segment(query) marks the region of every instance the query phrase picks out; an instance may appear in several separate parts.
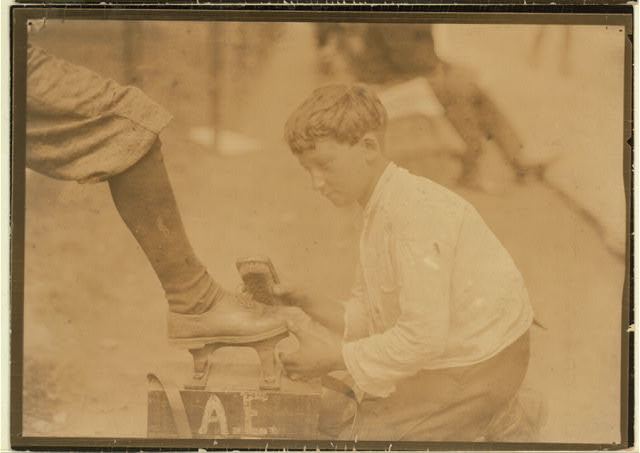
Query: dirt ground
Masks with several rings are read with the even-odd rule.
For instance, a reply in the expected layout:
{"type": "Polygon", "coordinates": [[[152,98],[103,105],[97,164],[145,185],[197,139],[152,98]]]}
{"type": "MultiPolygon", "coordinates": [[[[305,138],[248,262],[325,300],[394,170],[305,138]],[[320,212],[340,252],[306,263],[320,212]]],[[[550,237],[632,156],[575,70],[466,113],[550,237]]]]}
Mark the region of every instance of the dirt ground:
{"type": "MultiPolygon", "coordinates": [[[[116,212],[106,184],[86,185],[57,181],[29,172],[27,180],[25,247],[24,428],[26,435],[131,437],[146,436],[146,373],[163,369],[178,380],[186,378],[191,364],[187,353],[167,345],[164,296],[149,263],[116,212]]],[[[442,181],[474,204],[514,258],[525,279],[538,320],[547,328],[532,328],[532,355],[526,385],[540,393],[548,405],[548,421],[542,432],[541,442],[619,442],[621,302],[625,263],[608,249],[597,230],[542,180],[514,185],[496,156],[487,156],[484,164],[487,177],[501,181],[500,191],[490,194],[457,187],[450,178],[442,181]]],[[[208,108],[197,103],[197,97],[176,105],[176,119],[162,135],[166,163],[189,236],[198,255],[222,284],[233,289],[240,283],[233,264],[238,256],[268,254],[283,278],[299,286],[321,290],[337,300],[347,294],[357,257],[358,213],[352,208],[337,210],[311,190],[309,180],[272,130],[254,119],[264,114],[266,123],[277,122],[317,78],[310,68],[305,80],[285,91],[278,53],[255,85],[289,93],[273,110],[268,105],[268,95],[254,101],[257,110],[244,118],[243,128],[255,130],[263,145],[260,151],[226,158],[188,139],[189,128],[198,124],[194,117],[208,108]]],[[[554,132],[569,155],[597,176],[600,149],[584,150],[585,137],[574,139],[610,121],[596,114],[595,93],[585,101],[580,88],[569,91],[550,92],[543,102],[547,112],[562,111],[561,123],[573,127],[567,139],[560,129],[554,132]],[[579,119],[572,106],[580,99],[586,110],[579,119]]],[[[515,117],[535,93],[523,92],[508,84],[501,102],[515,117]]],[[[579,182],[620,210],[621,182],[616,181],[608,199],[599,185],[610,183],[607,178],[579,182]]],[[[437,178],[434,168],[443,163],[421,157],[406,163],[413,172],[437,178]]],[[[81,63],[98,65],[95,58],[82,60],[66,43],[51,41],[50,46],[81,63]]],[[[539,124],[530,131],[516,118],[528,144],[544,145],[539,124]]],[[[194,74],[192,83],[203,83],[198,73],[177,66],[178,78],[194,74]]],[[[597,96],[618,95],[613,81],[597,96]]],[[[608,145],[616,160],[621,161],[617,142],[608,145]]],[[[504,80],[497,76],[486,84],[493,89],[504,80]]],[[[123,77],[114,69],[104,68],[106,76],[123,77]]],[[[303,44],[284,40],[289,51],[303,44]]],[[[490,35],[487,42],[503,41],[504,37],[490,35]]],[[[149,90],[159,92],[163,86],[149,84],[149,90]]],[[[610,137],[619,132],[613,120],[610,137]]],[[[584,73],[579,64],[573,70],[584,73]]]]}

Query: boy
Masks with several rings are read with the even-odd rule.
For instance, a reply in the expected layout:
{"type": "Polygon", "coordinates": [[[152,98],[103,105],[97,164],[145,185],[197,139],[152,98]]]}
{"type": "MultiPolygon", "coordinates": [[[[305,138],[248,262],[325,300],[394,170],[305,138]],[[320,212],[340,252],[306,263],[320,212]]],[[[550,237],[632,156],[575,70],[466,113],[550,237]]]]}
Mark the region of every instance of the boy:
{"type": "Polygon", "coordinates": [[[363,208],[364,220],[359,246],[360,258],[352,298],[346,303],[344,340],[290,323],[290,329],[299,337],[301,346],[298,352],[281,355],[282,362],[289,375],[309,377],[345,369],[353,380],[359,404],[353,427],[340,435],[363,440],[485,440],[492,421],[514,399],[526,372],[529,354],[528,330],[534,318],[523,279],[506,250],[468,202],[441,186],[398,167],[385,157],[386,111],[374,92],[363,86],[332,85],[318,89],[288,118],[285,136],[295,156],[310,175],[313,187],[338,207],[355,201],[363,208]]]}

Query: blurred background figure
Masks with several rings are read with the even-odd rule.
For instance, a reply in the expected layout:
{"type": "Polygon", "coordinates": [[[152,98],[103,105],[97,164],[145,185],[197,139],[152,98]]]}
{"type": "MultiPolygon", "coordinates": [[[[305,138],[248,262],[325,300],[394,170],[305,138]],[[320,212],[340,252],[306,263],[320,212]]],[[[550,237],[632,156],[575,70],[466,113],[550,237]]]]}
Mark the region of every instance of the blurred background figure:
{"type": "MultiPolygon", "coordinates": [[[[315,27],[319,69],[327,79],[345,79],[375,85],[389,113],[389,141],[405,143],[388,151],[392,159],[412,171],[446,185],[472,189],[491,194],[503,192],[513,184],[521,184],[527,180],[537,180],[549,187],[572,210],[584,218],[601,237],[611,253],[620,258],[624,256],[625,238],[618,213],[611,221],[611,208],[588,188],[582,187],[592,170],[590,164],[575,162],[571,146],[560,146],[545,138],[548,130],[542,130],[534,140],[530,125],[524,125],[529,144],[522,137],[523,128],[515,128],[513,114],[524,116],[509,105],[507,113],[482,84],[477,64],[483,57],[467,49],[449,49],[460,38],[452,38],[448,25],[356,23],[317,23],[315,27]],[[579,175],[580,183],[566,178],[568,170],[579,175]],[[458,58],[453,62],[443,55],[457,54],[458,58]]],[[[545,61],[552,57],[559,62],[552,69],[561,75],[562,83],[573,84],[572,92],[587,81],[569,80],[572,69],[572,60],[582,57],[573,43],[572,26],[545,26],[524,28],[516,40],[523,39],[529,42],[529,52],[524,52],[529,70],[534,67],[540,81],[549,80],[544,88],[550,91],[553,78],[542,73],[545,61]]],[[[561,121],[553,121],[554,113],[540,113],[543,107],[537,100],[521,109],[535,114],[534,121],[538,122],[542,115],[547,115],[549,124],[559,128],[561,121]]],[[[511,67],[501,77],[511,77],[510,84],[529,86],[525,79],[511,74],[511,67]]],[[[508,54],[507,42],[498,44],[494,55],[508,54]]],[[[490,63],[488,58],[481,71],[491,74],[490,63]]],[[[501,97],[514,88],[505,85],[501,97]]]]}
{"type": "Polygon", "coordinates": [[[428,130],[428,138],[415,144],[414,150],[389,150],[392,157],[414,170],[418,169],[431,178],[442,179],[442,174],[437,167],[420,165],[429,154],[449,152],[460,161],[456,183],[485,191],[493,190],[493,182],[483,177],[478,170],[478,161],[488,146],[494,145],[504,160],[512,169],[515,179],[521,182],[527,172],[519,158],[522,142],[507,118],[476,82],[473,74],[459,66],[447,63],[437,55],[432,26],[428,24],[349,24],[321,23],[316,25],[316,34],[321,56],[320,68],[327,75],[334,75],[341,68],[335,68],[338,54],[344,59],[346,68],[358,82],[379,85],[380,95],[389,110],[390,119],[398,126],[408,118],[428,130]]]}

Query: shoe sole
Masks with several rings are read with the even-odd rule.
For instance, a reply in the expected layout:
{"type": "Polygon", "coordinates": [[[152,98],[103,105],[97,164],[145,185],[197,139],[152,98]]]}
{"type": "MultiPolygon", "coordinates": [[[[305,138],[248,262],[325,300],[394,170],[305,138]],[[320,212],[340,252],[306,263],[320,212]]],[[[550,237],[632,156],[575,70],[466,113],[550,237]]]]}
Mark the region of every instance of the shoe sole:
{"type": "Polygon", "coordinates": [[[182,338],[169,338],[169,343],[176,346],[191,349],[200,348],[210,344],[243,345],[263,341],[282,334],[288,331],[287,327],[283,327],[251,336],[224,336],[204,337],[182,338]]]}

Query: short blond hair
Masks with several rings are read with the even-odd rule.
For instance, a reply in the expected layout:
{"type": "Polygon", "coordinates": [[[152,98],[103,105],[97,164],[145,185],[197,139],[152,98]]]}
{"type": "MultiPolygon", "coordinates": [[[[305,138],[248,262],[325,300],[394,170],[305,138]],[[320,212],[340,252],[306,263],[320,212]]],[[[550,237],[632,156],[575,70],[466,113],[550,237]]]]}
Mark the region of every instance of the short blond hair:
{"type": "Polygon", "coordinates": [[[354,145],[368,132],[376,132],[383,133],[386,127],[387,113],[381,101],[372,89],[363,85],[329,85],[317,89],[290,116],[285,126],[285,138],[293,153],[298,154],[314,148],[317,141],[324,139],[333,139],[340,143],[354,145]]]}

